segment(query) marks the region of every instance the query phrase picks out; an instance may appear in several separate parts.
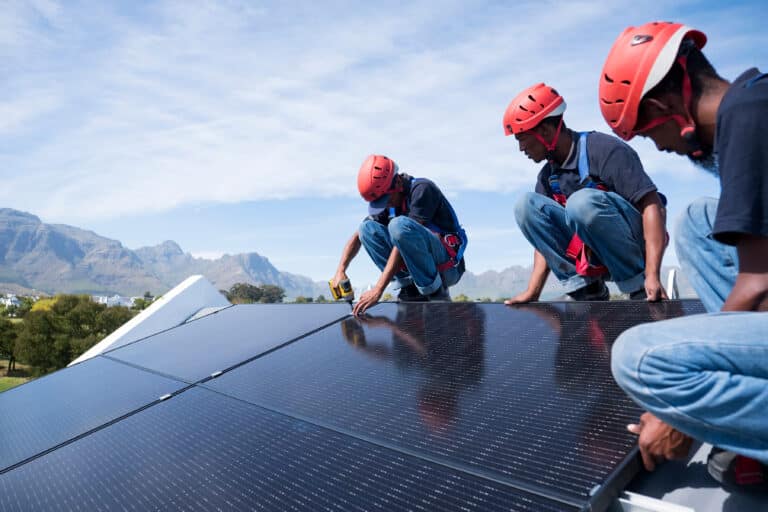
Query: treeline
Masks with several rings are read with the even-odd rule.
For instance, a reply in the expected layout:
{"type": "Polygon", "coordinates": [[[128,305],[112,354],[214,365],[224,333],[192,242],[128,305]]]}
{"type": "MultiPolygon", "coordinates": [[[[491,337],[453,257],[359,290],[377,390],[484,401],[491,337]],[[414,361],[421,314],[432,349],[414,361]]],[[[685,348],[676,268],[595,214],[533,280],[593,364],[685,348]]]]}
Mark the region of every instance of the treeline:
{"type": "Polygon", "coordinates": [[[0,358],[8,359],[7,374],[14,370],[15,361],[29,365],[35,375],[40,375],[62,368],[133,317],[139,311],[120,306],[110,307],[94,302],[88,295],[60,295],[50,299],[44,299],[29,307],[20,308],[14,311],[16,318],[0,317],[0,358]]]}
{"type": "Polygon", "coordinates": [[[285,297],[285,291],[279,286],[267,284],[263,285],[254,285],[246,283],[236,283],[227,291],[222,289],[221,292],[231,303],[236,304],[267,303],[281,303],[285,297]]]}

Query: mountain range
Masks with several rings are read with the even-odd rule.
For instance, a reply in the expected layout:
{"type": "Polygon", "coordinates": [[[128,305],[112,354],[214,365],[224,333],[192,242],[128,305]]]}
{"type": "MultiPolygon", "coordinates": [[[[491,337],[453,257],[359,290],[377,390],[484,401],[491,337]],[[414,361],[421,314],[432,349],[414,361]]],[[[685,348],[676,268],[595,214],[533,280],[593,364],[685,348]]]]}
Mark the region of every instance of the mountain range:
{"type": "MultiPolygon", "coordinates": [[[[298,296],[315,297],[322,294],[328,297],[327,283],[314,281],[308,277],[280,271],[265,257],[255,252],[224,256],[214,260],[196,258],[186,252],[175,242],[169,240],[155,246],[130,250],[118,241],[103,237],[93,232],[66,225],[44,223],[35,215],[6,208],[0,210],[0,293],[33,294],[80,293],[133,296],[149,291],[153,294],[162,294],[192,274],[202,274],[219,289],[229,289],[234,283],[274,284],[283,288],[290,299],[298,296]]],[[[531,267],[513,266],[501,271],[487,271],[477,275],[468,271],[451,291],[452,296],[464,294],[472,298],[487,297],[493,299],[511,296],[525,289],[531,271],[531,267]]],[[[563,293],[558,284],[551,276],[541,298],[552,298],[563,293]]],[[[694,293],[684,280],[681,284],[681,295],[686,296],[694,293]]]]}

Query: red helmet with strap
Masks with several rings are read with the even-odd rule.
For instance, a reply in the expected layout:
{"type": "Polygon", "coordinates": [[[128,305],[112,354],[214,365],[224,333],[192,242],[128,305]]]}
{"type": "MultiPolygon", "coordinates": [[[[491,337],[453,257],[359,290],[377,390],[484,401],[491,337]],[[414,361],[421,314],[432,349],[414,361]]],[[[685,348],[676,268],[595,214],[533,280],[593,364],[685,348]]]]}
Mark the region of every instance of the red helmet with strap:
{"type": "Polygon", "coordinates": [[[358,177],[358,189],[363,199],[369,202],[373,201],[393,191],[394,179],[397,174],[398,168],[394,161],[383,155],[370,155],[365,160],[359,170],[358,177]]]}
{"type": "MultiPolygon", "coordinates": [[[[505,135],[517,134],[532,130],[544,119],[562,115],[566,109],[566,103],[561,95],[553,88],[543,83],[539,83],[526,89],[516,96],[506,109],[503,120],[505,135]]],[[[562,125],[562,118],[552,141],[546,141],[536,132],[531,133],[545,146],[548,152],[553,151],[557,141],[562,125]]]]}
{"type": "Polygon", "coordinates": [[[681,128],[681,135],[685,138],[691,137],[696,131],[690,112],[690,106],[692,93],[690,80],[687,70],[687,54],[680,52],[681,45],[685,39],[690,39],[697,48],[702,49],[706,42],[705,34],[679,23],[665,22],[653,22],[637,27],[628,27],[616,40],[606,60],[600,77],[599,94],[599,102],[603,117],[617,135],[626,141],[637,135],[636,134],[674,119],[681,128]],[[683,67],[683,88],[681,92],[686,110],[686,116],[672,115],[652,120],[643,127],[636,127],[640,103],[644,96],[665,77],[676,61],[683,67]]]}

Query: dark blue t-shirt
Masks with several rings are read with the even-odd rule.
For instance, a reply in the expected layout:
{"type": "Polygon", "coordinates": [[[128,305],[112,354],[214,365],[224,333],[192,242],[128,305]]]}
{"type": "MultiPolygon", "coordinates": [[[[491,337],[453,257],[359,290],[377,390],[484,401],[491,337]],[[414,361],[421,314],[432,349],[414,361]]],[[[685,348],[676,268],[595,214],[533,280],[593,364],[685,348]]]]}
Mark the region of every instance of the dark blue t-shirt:
{"type": "MultiPolygon", "coordinates": [[[[460,227],[449,202],[434,182],[425,178],[412,178],[404,173],[405,183],[404,193],[407,198],[407,216],[425,225],[433,224],[441,231],[447,233],[459,233],[460,227]]],[[[370,217],[374,220],[386,224],[390,218],[386,210],[382,215],[370,217]]],[[[396,208],[396,215],[403,215],[402,209],[396,208]]]]}
{"type": "MultiPolygon", "coordinates": [[[[617,193],[632,204],[636,206],[644,196],[657,189],[650,177],[645,172],[637,154],[629,145],[617,138],[600,132],[589,132],[586,138],[590,177],[595,184],[603,184],[609,191],[617,193]]],[[[560,176],[559,183],[562,191],[567,197],[584,187],[580,182],[578,167],[580,144],[580,133],[570,130],[574,143],[570,153],[563,165],[554,169],[550,163],[545,164],[538,176],[535,191],[553,199],[553,194],[549,182],[550,175],[557,172],[560,176]]]]}
{"type": "Polygon", "coordinates": [[[768,76],[754,80],[762,74],[754,67],[738,77],[725,94],[718,109],[714,150],[717,154],[721,186],[721,192],[713,232],[714,239],[732,246],[738,242],[740,235],[753,235],[768,238],[768,76]]]}

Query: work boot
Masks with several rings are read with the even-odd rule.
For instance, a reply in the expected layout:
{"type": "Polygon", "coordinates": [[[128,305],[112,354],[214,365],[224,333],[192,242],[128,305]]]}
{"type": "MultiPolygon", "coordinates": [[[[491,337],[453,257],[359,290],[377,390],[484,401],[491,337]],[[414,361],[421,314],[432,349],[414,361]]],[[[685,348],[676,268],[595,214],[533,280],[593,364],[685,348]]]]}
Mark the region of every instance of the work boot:
{"type": "Polygon", "coordinates": [[[605,283],[601,278],[600,280],[594,281],[586,286],[571,292],[567,293],[571,300],[578,301],[608,301],[610,298],[610,293],[605,283]]]}
{"type": "Polygon", "coordinates": [[[449,293],[448,288],[441,284],[441,287],[437,290],[428,296],[428,300],[431,302],[436,301],[445,301],[450,302],[451,298],[449,293]]]}
{"type": "Polygon", "coordinates": [[[717,481],[722,484],[727,484],[741,488],[768,491],[768,467],[758,461],[714,446],[707,457],[707,471],[717,481]]]}
{"type": "Polygon", "coordinates": [[[401,288],[398,296],[398,302],[425,302],[429,300],[429,299],[421,294],[414,283],[408,285],[401,288]]]}

